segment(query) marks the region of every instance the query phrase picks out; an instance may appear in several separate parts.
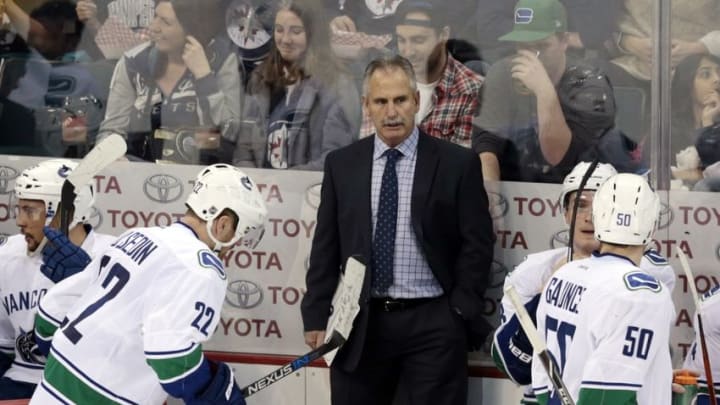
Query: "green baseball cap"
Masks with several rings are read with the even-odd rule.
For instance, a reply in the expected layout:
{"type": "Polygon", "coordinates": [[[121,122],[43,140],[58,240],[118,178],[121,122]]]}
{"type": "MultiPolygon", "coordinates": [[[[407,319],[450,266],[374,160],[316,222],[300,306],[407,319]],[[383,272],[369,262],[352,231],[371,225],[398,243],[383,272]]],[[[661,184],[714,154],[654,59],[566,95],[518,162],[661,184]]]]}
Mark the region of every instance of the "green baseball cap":
{"type": "Polygon", "coordinates": [[[514,12],[514,27],[511,32],[498,38],[501,41],[526,42],[531,42],[544,39],[556,33],[567,32],[567,21],[565,7],[557,0],[520,0],[516,5],[514,12]]]}

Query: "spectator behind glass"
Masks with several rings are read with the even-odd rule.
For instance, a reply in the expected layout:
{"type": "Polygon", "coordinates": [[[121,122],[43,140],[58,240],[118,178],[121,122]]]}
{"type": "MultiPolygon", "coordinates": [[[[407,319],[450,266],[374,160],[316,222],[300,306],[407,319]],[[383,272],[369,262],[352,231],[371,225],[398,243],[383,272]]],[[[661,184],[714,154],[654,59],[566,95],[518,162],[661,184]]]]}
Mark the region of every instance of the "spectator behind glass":
{"type": "Polygon", "coordinates": [[[34,143],[43,147],[35,152],[42,155],[77,157],[83,154],[86,148],[89,134],[95,134],[102,117],[102,104],[98,100],[98,95],[102,93],[101,86],[86,65],[92,60],[86,51],[79,46],[85,25],[77,18],[74,3],[68,0],[51,0],[32,10],[30,16],[13,1],[7,2],[7,12],[13,27],[21,37],[26,39],[30,52],[20,57],[25,59],[25,76],[19,80],[17,88],[10,94],[9,99],[34,111],[36,126],[34,143]]]}
{"type": "Polygon", "coordinates": [[[38,145],[35,135],[35,120],[32,110],[9,99],[9,94],[19,86],[19,80],[23,78],[27,71],[25,61],[20,60],[14,61],[7,57],[0,84],[0,134],[0,154],[37,155],[45,155],[42,145],[38,145]]]}
{"type": "Polygon", "coordinates": [[[90,61],[88,55],[78,48],[84,26],[76,17],[73,3],[68,0],[51,0],[32,10],[29,15],[12,0],[5,0],[5,10],[13,28],[27,43],[31,50],[27,57],[26,74],[20,81],[17,88],[8,97],[15,102],[31,109],[38,109],[46,106],[46,96],[57,98],[68,96],[90,94],[95,93],[94,84],[88,73],[77,69],[74,63],[90,61]],[[55,63],[55,78],[63,77],[72,82],[59,86],[51,86],[55,91],[49,91],[48,86],[51,79],[51,63],[55,63]]]}
{"type": "Polygon", "coordinates": [[[716,124],[702,129],[696,143],[696,147],[700,160],[701,164],[703,179],[696,183],[693,190],[698,191],[709,191],[720,192],[720,124],[716,124]]]}
{"type": "Polygon", "coordinates": [[[477,130],[473,135],[473,148],[480,155],[485,179],[542,182],[560,182],[580,160],[592,160],[596,158],[632,172],[636,165],[630,152],[636,148],[620,131],[607,131],[614,125],[615,107],[613,92],[607,77],[601,72],[590,67],[568,66],[566,52],[568,44],[564,6],[557,0],[520,0],[516,6],[515,29],[499,40],[514,42],[517,50],[515,57],[504,59],[492,66],[485,81],[482,106],[479,117],[475,122],[477,130]]]}
{"type": "MultiPolygon", "coordinates": [[[[671,61],[673,66],[677,66],[683,59],[691,55],[704,54],[720,55],[720,0],[674,0],[672,6],[672,38],[671,61]]],[[[625,0],[618,17],[618,31],[616,38],[618,50],[623,54],[616,58],[612,62],[634,78],[641,81],[649,81],[651,77],[653,12],[656,2],[652,0],[625,0]]]]}
{"type": "Polygon", "coordinates": [[[514,30],[498,39],[513,43],[517,50],[516,54],[491,66],[484,84],[482,107],[479,118],[474,121],[479,130],[473,136],[473,149],[480,155],[485,180],[514,180],[539,181],[535,174],[523,173],[517,163],[510,163],[513,146],[511,139],[519,131],[531,131],[538,139],[542,155],[540,159],[548,169],[561,164],[571,146],[572,135],[567,125],[558,99],[556,87],[566,69],[566,52],[568,45],[566,32],[567,24],[565,9],[558,0],[520,0],[516,6],[514,30]]]}
{"type": "MultiPolygon", "coordinates": [[[[616,56],[603,68],[608,73],[614,86],[627,87],[638,92],[644,100],[644,109],[638,118],[639,128],[630,134],[636,141],[641,142],[648,136],[650,127],[650,82],[652,70],[653,46],[652,42],[654,10],[657,2],[653,0],[623,0],[623,5],[619,13],[617,23],[617,31],[614,35],[616,56]]],[[[691,55],[711,55],[720,56],[720,0],[673,0],[671,15],[672,34],[671,55],[671,65],[676,68],[682,60],[691,55]]]]}
{"type": "Polygon", "coordinates": [[[212,1],[180,0],[160,0],[157,5],[151,29],[152,40],[129,51],[119,60],[111,84],[106,116],[101,126],[99,140],[113,132],[127,137],[128,154],[148,161],[165,160],[184,163],[206,163],[229,160],[235,139],[240,110],[241,89],[237,58],[232,52],[228,41],[215,36],[220,25],[219,7],[212,1]]]}
{"type": "Polygon", "coordinates": [[[692,55],[683,60],[676,68],[672,83],[672,124],[671,155],[674,159],[673,176],[691,183],[702,178],[700,159],[695,148],[698,133],[704,128],[710,127],[720,119],[720,59],[711,55],[692,55]]]}
{"type": "MultiPolygon", "coordinates": [[[[330,23],[332,38],[332,46],[336,56],[349,63],[351,69],[358,80],[362,77],[365,66],[369,61],[389,51],[394,50],[395,45],[392,41],[394,32],[394,25],[393,16],[403,2],[409,0],[323,0],[324,6],[331,18],[330,23]]],[[[452,7],[440,0],[431,0],[435,6],[446,10],[448,25],[453,27],[453,35],[457,38],[473,41],[475,36],[472,27],[472,20],[467,18],[477,9],[476,0],[453,0],[452,7]]]]}
{"type": "MultiPolygon", "coordinates": [[[[451,34],[450,28],[442,9],[434,6],[431,2],[420,0],[405,0],[395,13],[395,33],[397,40],[399,54],[410,61],[416,74],[420,101],[419,110],[415,117],[415,121],[423,131],[430,135],[467,147],[471,145],[472,119],[478,113],[480,93],[483,78],[466,67],[452,56],[448,51],[447,42],[451,34]]],[[[361,137],[368,136],[376,130],[366,116],[361,133],[361,137]]]]}
{"type": "MultiPolygon", "coordinates": [[[[612,32],[616,31],[616,18],[622,0],[561,0],[568,13],[568,38],[569,48],[573,50],[598,50],[604,52],[608,41],[612,41],[612,32]]],[[[477,0],[474,22],[474,31],[484,59],[494,62],[512,53],[514,49],[505,43],[496,39],[513,28],[513,20],[514,2],[506,0],[477,0]]]]}
{"type": "Polygon", "coordinates": [[[87,28],[83,42],[90,49],[95,51],[92,57],[116,59],[120,57],[122,53],[147,40],[148,30],[154,14],[155,0],[77,0],[76,11],[79,19],[84,22],[87,28]]]}
{"type": "Polygon", "coordinates": [[[276,13],[272,47],[268,58],[254,70],[248,85],[246,103],[243,116],[244,124],[234,157],[234,165],[281,169],[322,170],[325,157],[330,151],[349,144],[357,138],[360,122],[360,109],[358,93],[351,80],[334,60],[329,47],[327,26],[318,11],[311,8],[310,3],[302,0],[283,4],[276,13]]]}

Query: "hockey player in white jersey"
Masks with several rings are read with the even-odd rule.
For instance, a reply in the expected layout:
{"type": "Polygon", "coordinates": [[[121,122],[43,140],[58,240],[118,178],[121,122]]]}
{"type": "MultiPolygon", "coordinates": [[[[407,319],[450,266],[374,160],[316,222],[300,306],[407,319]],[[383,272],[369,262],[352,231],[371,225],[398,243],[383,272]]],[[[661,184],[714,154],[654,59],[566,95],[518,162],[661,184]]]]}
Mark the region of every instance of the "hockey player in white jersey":
{"type": "Polygon", "coordinates": [[[125,232],[83,272],[49,292],[43,300],[36,323],[36,333],[43,338],[53,338],[42,382],[31,399],[31,404],[162,404],[169,394],[191,404],[245,404],[244,400],[228,364],[213,362],[204,357],[201,344],[210,338],[219,322],[228,279],[221,258],[237,242],[253,247],[261,235],[267,213],[263,200],[254,182],[245,174],[233,166],[218,164],[203,169],[196,178],[194,187],[186,201],[187,211],[178,222],[168,227],[137,228],[125,232]],[[66,314],[67,302],[75,302],[66,314]]]}
{"type": "MultiPolygon", "coordinates": [[[[718,401],[720,404],[720,382],[717,381],[720,379],[720,286],[716,286],[703,295],[700,301],[702,313],[703,326],[710,364],[712,368],[712,373],[716,395],[718,401]]],[[[708,383],[705,375],[703,358],[700,344],[699,331],[697,322],[694,323],[695,339],[684,362],[683,368],[691,370],[696,370],[700,372],[700,377],[698,378],[699,392],[697,400],[697,405],[709,405],[710,403],[708,392],[708,383]]],[[[692,318],[697,320],[697,315],[692,318]]]]}
{"type": "Polygon", "coordinates": [[[87,185],[79,189],[72,221],[69,228],[69,238],[48,226],[55,215],[60,201],[62,184],[77,164],[67,159],[55,159],[42,162],[23,171],[16,179],[11,203],[16,214],[16,223],[21,233],[7,238],[0,247],[0,347],[0,381],[0,399],[29,398],[40,381],[46,358],[38,351],[33,332],[33,324],[39,301],[56,283],[82,270],[99,250],[104,250],[116,238],[96,233],[86,222],[92,213],[94,198],[92,187],[87,185]]]}
{"type": "MultiPolygon", "coordinates": [[[[528,404],[538,403],[530,385],[531,373],[532,348],[519,323],[514,309],[508,297],[503,297],[501,323],[495,332],[492,348],[492,353],[495,364],[515,383],[523,386],[523,398],[521,403],[528,404]]],[[[530,255],[509,274],[504,283],[512,283],[530,315],[534,317],[541,291],[555,271],[567,261],[569,247],[548,250],[530,255]]],[[[591,210],[595,190],[616,172],[612,165],[599,163],[589,177],[578,202],[575,235],[573,239],[573,260],[589,257],[601,244],[595,238],[591,210]]],[[[580,162],[564,179],[559,201],[562,206],[566,223],[569,227],[572,221],[572,210],[582,178],[590,167],[590,162],[580,162]]],[[[653,250],[648,250],[643,257],[640,267],[654,275],[672,291],[675,283],[674,271],[665,258],[653,250]]]]}
{"type": "MultiPolygon", "coordinates": [[[[618,174],[607,180],[596,192],[593,203],[593,220],[596,238],[601,241],[600,249],[589,258],[568,263],[555,272],[542,292],[536,315],[538,329],[545,338],[548,349],[561,371],[563,379],[577,405],[600,404],[632,404],[647,405],[670,404],[672,371],[669,347],[669,331],[675,312],[669,289],[654,277],[638,267],[646,245],[653,236],[659,212],[659,199],[643,177],[631,174],[618,174]]],[[[540,403],[546,405],[552,394],[552,387],[545,371],[535,357],[532,368],[532,385],[540,403]]]]}

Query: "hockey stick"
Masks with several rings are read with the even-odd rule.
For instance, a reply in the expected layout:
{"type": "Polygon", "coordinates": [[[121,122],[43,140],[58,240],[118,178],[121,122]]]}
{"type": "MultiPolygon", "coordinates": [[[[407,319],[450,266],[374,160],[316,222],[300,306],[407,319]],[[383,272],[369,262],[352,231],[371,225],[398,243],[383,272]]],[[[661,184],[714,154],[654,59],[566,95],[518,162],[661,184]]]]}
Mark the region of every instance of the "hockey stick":
{"type": "Polygon", "coordinates": [[[705,338],[705,334],[701,314],[701,307],[697,290],[695,284],[695,280],[686,256],[682,250],[678,247],[676,251],[684,271],[694,302],[696,308],[698,327],[699,336],[705,374],[708,386],[708,392],[711,405],[718,405],[715,390],[712,374],[712,370],[709,358],[709,355],[705,338]]]}
{"type": "Polygon", "coordinates": [[[537,354],[553,385],[562,405],[574,405],[574,402],[570,395],[569,391],[562,379],[561,374],[547,349],[546,344],[540,336],[531,318],[523,304],[515,289],[509,282],[504,288],[504,292],[509,298],[515,310],[518,319],[533,348],[533,352],[537,354]]]}
{"type": "Polygon", "coordinates": [[[567,259],[568,263],[573,261],[574,253],[574,237],[577,217],[577,213],[581,196],[590,177],[596,168],[599,162],[597,158],[592,161],[592,162],[584,174],[575,195],[576,196],[572,208],[571,223],[570,223],[568,247],[569,247],[567,259]]]}
{"type": "Polygon", "coordinates": [[[272,384],[315,361],[331,351],[337,349],[346,341],[338,332],[334,332],[329,341],[304,355],[300,356],[289,363],[273,371],[247,386],[241,389],[242,393],[245,398],[258,392],[266,388],[272,384]]]}
{"type": "Polygon", "coordinates": [[[268,374],[242,389],[242,393],[244,397],[252,395],[294,372],[299,369],[308,365],[313,361],[326,355],[326,361],[329,365],[334,357],[333,351],[337,349],[345,343],[351,333],[354,321],[360,309],[360,296],[365,276],[365,266],[359,261],[353,257],[349,257],[345,266],[345,271],[341,276],[339,283],[332,301],[332,312],[327,325],[325,343],[315,349],[268,374]]]}
{"type": "Polygon", "coordinates": [[[98,173],[117,159],[124,155],[127,148],[126,143],[122,136],[115,134],[111,134],[99,143],[83,158],[75,169],[70,174],[63,184],[61,192],[61,199],[59,212],[60,216],[60,231],[67,235],[74,210],[74,200],[77,195],[75,191],[86,185],[98,173]]]}

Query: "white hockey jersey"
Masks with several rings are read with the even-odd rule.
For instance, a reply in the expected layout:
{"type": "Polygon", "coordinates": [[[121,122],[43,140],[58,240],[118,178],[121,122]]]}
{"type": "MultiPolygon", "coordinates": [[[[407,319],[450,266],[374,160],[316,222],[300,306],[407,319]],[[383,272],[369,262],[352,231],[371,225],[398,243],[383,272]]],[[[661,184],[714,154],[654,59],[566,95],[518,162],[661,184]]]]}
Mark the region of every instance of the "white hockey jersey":
{"type": "MultiPolygon", "coordinates": [[[[668,289],[651,275],[635,266],[628,258],[610,254],[594,254],[592,257],[567,264],[554,273],[541,295],[537,311],[538,330],[545,338],[548,349],[561,370],[563,379],[575,401],[577,401],[581,388],[608,391],[616,390],[635,391],[638,405],[670,404],[671,400],[669,382],[672,378],[672,367],[669,350],[669,331],[676,312],[668,289]]],[[[532,367],[532,385],[536,396],[553,388],[540,362],[535,355],[532,367]]]]}
{"type": "Polygon", "coordinates": [[[160,384],[172,384],[192,374],[204,361],[201,344],[211,336],[219,322],[227,281],[222,262],[185,224],[177,223],[165,228],[141,228],[130,230],[122,235],[99,257],[87,267],[96,277],[73,277],[66,280],[60,289],[50,291],[43,300],[37,327],[39,331],[58,326],[68,303],[77,300],[67,315],[68,323],[55,331],[43,379],[32,399],[31,404],[66,403],[91,404],[162,404],[168,396],[160,384]]]}
{"type": "MultiPolygon", "coordinates": [[[[525,385],[530,375],[532,349],[528,346],[527,353],[511,340],[521,328],[516,317],[516,312],[508,297],[504,296],[501,301],[502,316],[500,325],[495,331],[492,352],[496,364],[516,383],[523,385],[524,403],[536,403],[531,385],[525,385]]],[[[568,248],[562,247],[531,254],[509,274],[505,281],[505,285],[512,284],[532,317],[536,308],[540,293],[558,266],[566,257],[568,253],[568,248]]],[[[666,259],[654,250],[647,250],[642,258],[640,267],[663,283],[671,293],[674,288],[677,277],[674,270],[666,259]]]]}
{"type": "MultiPolygon", "coordinates": [[[[716,397],[720,400],[720,360],[720,286],[716,286],[702,296],[700,304],[702,311],[703,326],[710,364],[716,393],[716,397]]],[[[704,364],[699,339],[698,323],[694,321],[698,318],[696,313],[693,318],[695,334],[695,339],[684,362],[683,368],[699,371],[701,374],[698,380],[701,395],[708,393],[708,384],[704,368],[704,364]]]]}
{"type": "MultiPolygon", "coordinates": [[[[23,235],[19,234],[8,238],[5,244],[0,247],[0,300],[2,304],[0,311],[0,349],[4,351],[10,349],[15,353],[12,367],[3,375],[13,380],[36,384],[40,381],[46,358],[38,351],[32,335],[34,321],[40,300],[55,284],[40,271],[43,256],[38,252],[30,257],[27,253],[27,246],[23,235]]],[[[108,247],[115,237],[90,231],[81,247],[92,258],[108,247]]]]}

